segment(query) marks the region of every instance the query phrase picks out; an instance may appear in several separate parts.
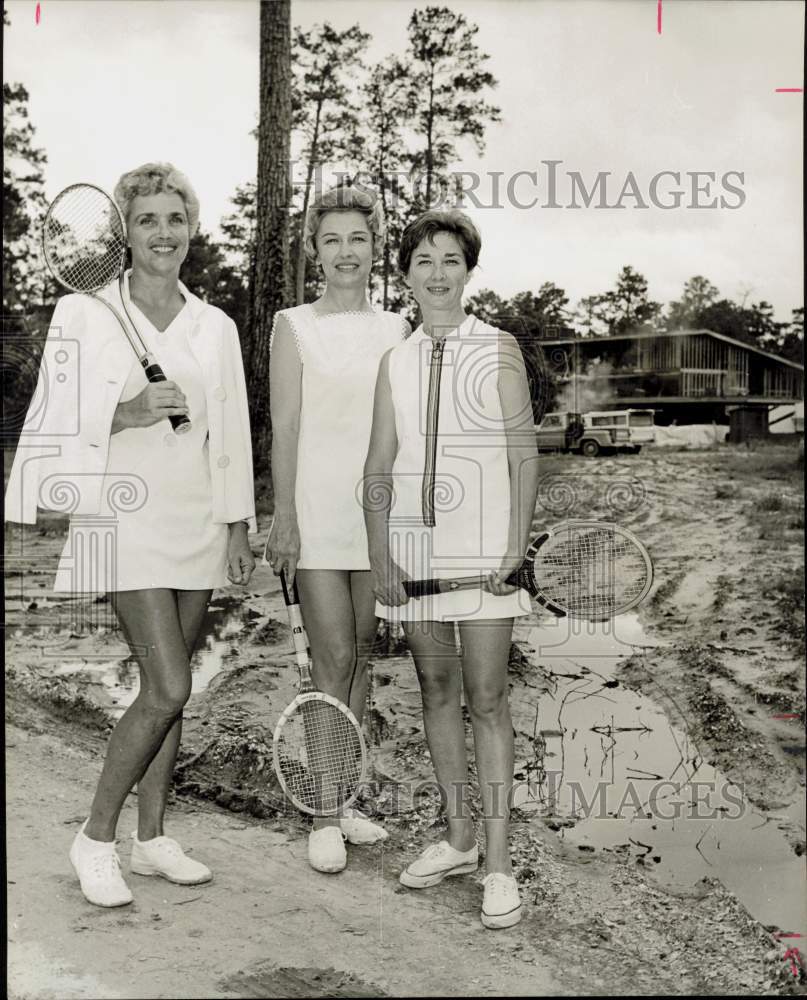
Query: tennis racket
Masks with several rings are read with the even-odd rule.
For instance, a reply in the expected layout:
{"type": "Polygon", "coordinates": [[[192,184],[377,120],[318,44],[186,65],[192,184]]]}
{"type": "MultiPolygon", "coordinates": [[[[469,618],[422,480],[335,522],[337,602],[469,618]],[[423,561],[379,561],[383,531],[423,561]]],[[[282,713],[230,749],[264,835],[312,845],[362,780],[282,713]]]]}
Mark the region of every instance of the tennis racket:
{"type": "Polygon", "coordinates": [[[274,731],[273,744],[274,769],[285,794],[294,805],[305,813],[316,815],[334,815],[354,801],[365,778],[367,766],[367,751],[360,725],[350,708],[334,697],[315,690],[310,671],[310,652],[301,613],[296,582],[289,593],[284,571],[280,575],[300,676],[299,693],[283,712],[274,731]]]}
{"type": "MultiPolygon", "coordinates": [[[[601,622],[635,607],[645,599],[653,584],[653,567],[648,551],[628,529],[602,522],[581,520],[563,522],[535,537],[530,543],[523,564],[507,578],[506,583],[524,588],[540,604],[555,614],[601,622]]],[[[415,598],[458,590],[480,588],[486,581],[484,574],[462,578],[403,581],[403,587],[409,596],[415,598]]]]}
{"type": "MultiPolygon", "coordinates": [[[[57,195],[46,214],[42,238],[45,261],[54,278],[69,291],[85,294],[104,304],[116,317],[150,382],[166,382],[166,376],[143,342],[126,307],[123,291],[124,266],[127,246],[124,221],[116,204],[104,191],[93,185],[83,183],[70,186],[57,195]],[[113,305],[95,293],[117,278],[121,303],[129,326],[113,305]]],[[[184,413],[168,417],[176,434],[185,433],[192,425],[184,413]]]]}

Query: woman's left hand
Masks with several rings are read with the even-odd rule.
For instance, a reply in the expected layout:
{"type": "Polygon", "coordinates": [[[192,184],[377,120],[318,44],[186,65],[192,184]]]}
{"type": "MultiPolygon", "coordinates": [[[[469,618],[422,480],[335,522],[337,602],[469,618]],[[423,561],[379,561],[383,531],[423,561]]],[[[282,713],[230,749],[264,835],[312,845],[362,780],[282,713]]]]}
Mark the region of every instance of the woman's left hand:
{"type": "Polygon", "coordinates": [[[246,523],[240,522],[230,526],[230,531],[228,545],[228,578],[233,584],[246,585],[249,581],[254,570],[256,563],[249,544],[246,523]]]}
{"type": "Polygon", "coordinates": [[[505,554],[498,570],[488,574],[485,589],[495,596],[504,596],[514,592],[520,588],[505,581],[514,572],[519,569],[523,562],[523,555],[520,553],[516,555],[505,554]]]}

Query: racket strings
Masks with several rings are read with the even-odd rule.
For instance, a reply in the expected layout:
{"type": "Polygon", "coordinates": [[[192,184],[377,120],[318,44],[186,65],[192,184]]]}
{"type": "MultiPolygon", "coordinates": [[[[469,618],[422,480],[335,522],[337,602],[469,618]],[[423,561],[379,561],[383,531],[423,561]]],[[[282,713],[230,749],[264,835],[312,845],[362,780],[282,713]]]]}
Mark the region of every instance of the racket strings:
{"type": "Polygon", "coordinates": [[[117,277],[120,271],[126,247],[125,235],[119,212],[114,204],[104,192],[87,185],[78,185],[66,190],[53,202],[45,221],[43,243],[46,260],[55,277],[75,291],[88,292],[99,289],[117,277]]]}
{"type": "Polygon", "coordinates": [[[362,777],[363,769],[363,751],[361,739],[355,725],[348,715],[332,704],[318,699],[302,700],[286,718],[277,738],[277,761],[287,792],[296,803],[314,813],[333,814],[351,798],[362,777]]]}
{"type": "Polygon", "coordinates": [[[573,614],[589,617],[608,617],[637,602],[646,591],[649,580],[649,568],[643,552],[631,538],[614,530],[600,528],[569,532],[567,536],[559,535],[536,552],[533,570],[542,594],[552,603],[573,614]]]}

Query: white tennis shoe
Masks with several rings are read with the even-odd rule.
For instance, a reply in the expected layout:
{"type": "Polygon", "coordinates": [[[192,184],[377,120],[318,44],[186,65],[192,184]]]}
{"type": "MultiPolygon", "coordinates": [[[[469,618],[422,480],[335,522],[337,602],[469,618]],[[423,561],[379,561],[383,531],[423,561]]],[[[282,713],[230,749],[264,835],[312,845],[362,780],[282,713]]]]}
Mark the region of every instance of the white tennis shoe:
{"type": "Polygon", "coordinates": [[[426,848],[419,857],[402,872],[399,878],[400,883],[409,888],[426,888],[437,884],[447,877],[475,871],[478,866],[478,845],[465,852],[458,851],[444,840],[426,848]]]}
{"type": "Polygon", "coordinates": [[[69,859],[79,879],[83,895],[92,904],[104,907],[115,907],[132,903],[133,896],[121,874],[121,867],[115,842],[101,842],[90,839],[83,833],[88,821],[85,821],[74,840],[69,853],[69,859]]]}
{"type": "Polygon", "coordinates": [[[481,915],[481,922],[488,929],[500,929],[510,927],[518,923],[522,916],[522,906],[517,883],[515,878],[498,872],[488,874],[483,881],[484,893],[481,915]]]}
{"type": "Polygon", "coordinates": [[[335,873],[345,869],[347,862],[347,855],[345,847],[345,836],[339,826],[327,826],[317,830],[312,830],[309,835],[308,842],[308,857],[311,867],[318,871],[325,873],[335,873]]]}
{"type": "Polygon", "coordinates": [[[366,845],[386,840],[389,835],[385,829],[372,821],[358,810],[348,808],[343,811],[340,817],[340,827],[349,843],[355,845],[366,845]]]}
{"type": "Polygon", "coordinates": [[[161,836],[142,842],[138,840],[136,830],[132,835],[131,869],[134,873],[146,876],[158,875],[174,883],[182,885],[195,885],[210,881],[213,874],[207,866],[186,856],[179,844],[174,840],[166,836],[161,836]]]}

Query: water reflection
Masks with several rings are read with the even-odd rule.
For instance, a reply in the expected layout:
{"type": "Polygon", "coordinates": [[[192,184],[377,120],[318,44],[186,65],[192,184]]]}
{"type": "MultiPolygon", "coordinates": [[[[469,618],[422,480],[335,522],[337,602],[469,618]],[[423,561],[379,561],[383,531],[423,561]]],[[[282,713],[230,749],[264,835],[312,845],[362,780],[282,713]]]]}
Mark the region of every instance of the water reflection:
{"type": "Polygon", "coordinates": [[[512,705],[519,746],[528,746],[531,752],[517,763],[515,804],[526,813],[542,817],[562,838],[584,850],[600,849],[633,855],[668,886],[690,886],[705,875],[719,878],[762,923],[807,933],[807,905],[803,894],[804,866],[776,826],[776,817],[763,814],[744,798],[743,791],[705,761],[685,730],[671,725],[658,702],[676,699],[676,693],[656,684],[657,699],[626,689],[614,676],[618,661],[628,655],[652,659],[653,649],[645,639],[636,616],[624,615],[625,621],[581,628],[562,621],[530,628],[522,637],[531,651],[532,685],[540,688],[536,696],[512,705]]]}
{"type": "MultiPolygon", "coordinates": [[[[221,597],[209,606],[203,620],[199,642],[191,662],[192,678],[192,693],[204,690],[212,678],[226,666],[227,661],[238,654],[236,640],[243,635],[249,622],[260,617],[259,613],[244,605],[240,598],[221,597]]],[[[118,718],[135,699],[139,689],[139,667],[136,659],[131,655],[124,658],[101,662],[87,661],[78,667],[75,660],[60,664],[53,672],[58,675],[71,674],[89,687],[114,718],[118,718]]]]}

